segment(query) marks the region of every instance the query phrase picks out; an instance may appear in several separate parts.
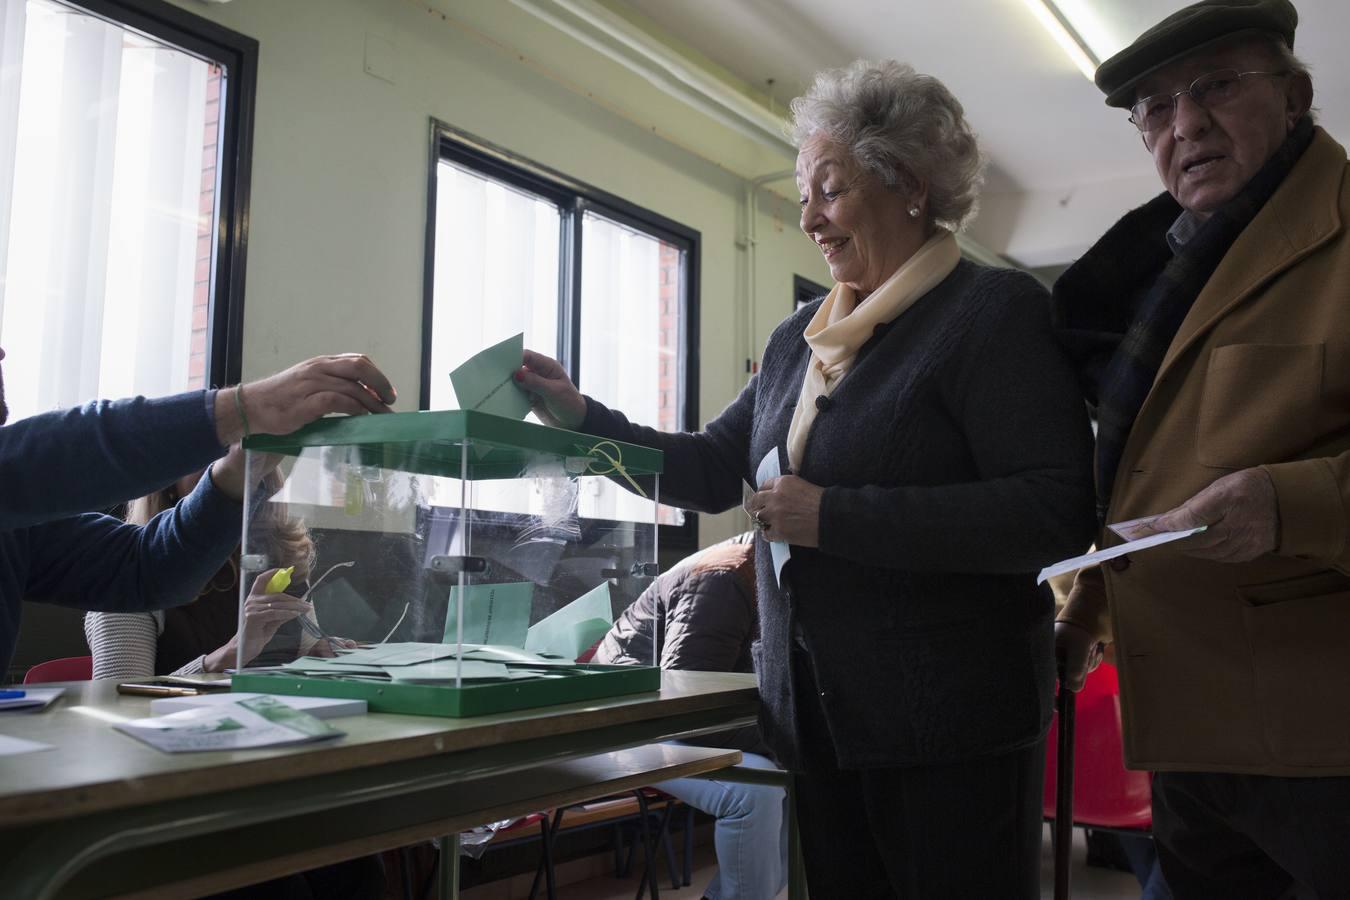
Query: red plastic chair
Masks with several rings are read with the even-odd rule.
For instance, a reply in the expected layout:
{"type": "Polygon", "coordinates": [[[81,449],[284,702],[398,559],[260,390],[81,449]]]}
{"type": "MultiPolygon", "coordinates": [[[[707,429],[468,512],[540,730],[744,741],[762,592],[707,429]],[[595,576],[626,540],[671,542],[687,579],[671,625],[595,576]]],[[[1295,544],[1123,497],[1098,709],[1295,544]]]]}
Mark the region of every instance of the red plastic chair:
{"type": "MultiPolygon", "coordinates": [[[[1125,770],[1123,762],[1118,673],[1113,665],[1102,663],[1087,679],[1082,691],[1077,694],[1074,736],[1074,764],[1073,819],[1075,825],[1111,830],[1132,830],[1147,832],[1152,825],[1150,777],[1148,772],[1125,770]]],[[[1052,724],[1048,738],[1047,771],[1043,799],[1044,816],[1048,819],[1055,818],[1057,747],[1057,722],[1052,724]]]]}
{"type": "Polygon", "coordinates": [[[63,658],[47,661],[31,667],[26,673],[24,679],[25,684],[52,682],[90,680],[92,676],[92,656],[63,658]]]}

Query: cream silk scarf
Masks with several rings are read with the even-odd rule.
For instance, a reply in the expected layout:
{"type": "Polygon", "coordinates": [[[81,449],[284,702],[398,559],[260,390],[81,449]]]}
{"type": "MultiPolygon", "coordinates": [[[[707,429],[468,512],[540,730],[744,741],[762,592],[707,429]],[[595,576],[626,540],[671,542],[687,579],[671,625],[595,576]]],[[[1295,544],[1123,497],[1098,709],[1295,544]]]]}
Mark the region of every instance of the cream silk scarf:
{"type": "Polygon", "coordinates": [[[872,335],[877,326],[891,322],[950,274],[960,260],[960,250],[954,235],[941,229],[858,307],[853,289],[837,283],[803,332],[812,353],[787,438],[788,461],[792,471],[799,471],[807,440],[818,413],[817,398],[830,396],[850,369],[860,348],[872,335]]]}

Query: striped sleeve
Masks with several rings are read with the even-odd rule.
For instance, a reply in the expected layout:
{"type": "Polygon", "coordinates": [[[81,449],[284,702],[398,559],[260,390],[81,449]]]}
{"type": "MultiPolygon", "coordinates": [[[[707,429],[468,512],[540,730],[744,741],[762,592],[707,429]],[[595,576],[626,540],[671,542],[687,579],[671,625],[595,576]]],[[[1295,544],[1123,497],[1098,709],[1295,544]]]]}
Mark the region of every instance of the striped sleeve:
{"type": "Polygon", "coordinates": [[[143,678],[153,676],[159,626],[151,613],[111,613],[91,612],[86,615],[84,622],[85,636],[93,657],[93,678],[143,678]]]}

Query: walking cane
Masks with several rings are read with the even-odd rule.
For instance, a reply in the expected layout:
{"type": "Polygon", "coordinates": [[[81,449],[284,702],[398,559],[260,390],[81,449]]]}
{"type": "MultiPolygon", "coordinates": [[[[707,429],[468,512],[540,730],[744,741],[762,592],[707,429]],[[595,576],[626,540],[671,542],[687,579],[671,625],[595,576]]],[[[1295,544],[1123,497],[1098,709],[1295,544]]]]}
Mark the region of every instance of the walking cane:
{"type": "Polygon", "coordinates": [[[1056,781],[1056,805],[1053,838],[1055,861],[1055,900],[1070,900],[1070,858],[1072,846],[1073,820],[1074,741],[1075,693],[1067,688],[1064,662],[1060,659],[1058,667],[1058,691],[1056,701],[1056,711],[1058,719],[1056,781]]]}

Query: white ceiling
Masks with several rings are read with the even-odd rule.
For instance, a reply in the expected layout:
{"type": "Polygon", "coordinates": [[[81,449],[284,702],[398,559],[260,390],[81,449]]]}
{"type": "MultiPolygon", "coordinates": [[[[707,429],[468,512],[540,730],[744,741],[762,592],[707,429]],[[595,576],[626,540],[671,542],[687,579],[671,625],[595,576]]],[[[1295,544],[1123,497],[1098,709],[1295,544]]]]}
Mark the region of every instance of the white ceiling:
{"type": "MultiPolygon", "coordinates": [[[[1118,216],[1121,196],[1136,196],[1140,202],[1157,189],[1150,160],[1121,111],[1104,106],[1101,93],[1089,83],[1020,0],[725,0],[626,0],[630,7],[747,82],[765,89],[782,105],[802,91],[818,69],[845,64],[856,58],[894,57],[943,80],[962,102],[991,162],[984,208],[1000,193],[1057,197],[1061,207],[1074,195],[1108,197],[1118,216]]],[[[1295,49],[1313,69],[1322,124],[1335,136],[1350,141],[1350,97],[1335,87],[1350,82],[1350,56],[1344,49],[1350,34],[1350,3],[1345,0],[1295,0],[1301,14],[1295,49]]],[[[1187,3],[1176,0],[1061,0],[1060,5],[1103,58],[1128,43],[1136,34],[1187,3]]],[[[1011,252],[1017,242],[1011,239],[996,251],[1011,252]]],[[[1032,256],[1069,252],[1042,248],[1032,256]]]]}

